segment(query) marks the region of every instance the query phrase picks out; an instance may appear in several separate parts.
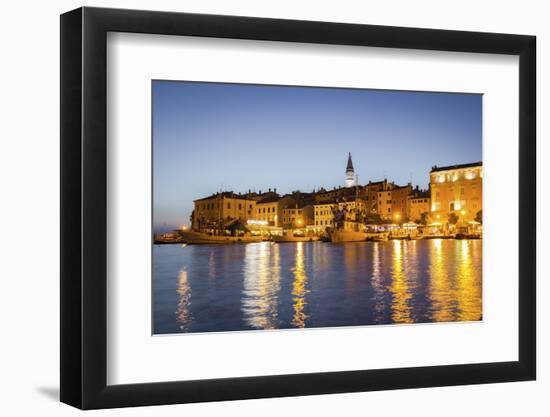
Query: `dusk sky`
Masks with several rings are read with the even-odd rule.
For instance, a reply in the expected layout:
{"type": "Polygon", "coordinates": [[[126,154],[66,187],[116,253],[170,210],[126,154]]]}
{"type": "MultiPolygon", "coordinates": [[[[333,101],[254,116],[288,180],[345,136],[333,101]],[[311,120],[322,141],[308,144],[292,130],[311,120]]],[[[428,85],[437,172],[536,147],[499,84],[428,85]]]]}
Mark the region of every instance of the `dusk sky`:
{"type": "Polygon", "coordinates": [[[154,230],[170,229],[188,224],[194,200],[221,191],[246,192],[273,189],[282,194],[297,190],[308,192],[321,187],[328,189],[344,185],[347,152],[351,152],[355,170],[361,184],[386,178],[399,184],[411,183],[427,189],[431,167],[482,161],[482,95],[367,90],[351,89],[159,81],[153,81],[153,140],[154,230]]]}

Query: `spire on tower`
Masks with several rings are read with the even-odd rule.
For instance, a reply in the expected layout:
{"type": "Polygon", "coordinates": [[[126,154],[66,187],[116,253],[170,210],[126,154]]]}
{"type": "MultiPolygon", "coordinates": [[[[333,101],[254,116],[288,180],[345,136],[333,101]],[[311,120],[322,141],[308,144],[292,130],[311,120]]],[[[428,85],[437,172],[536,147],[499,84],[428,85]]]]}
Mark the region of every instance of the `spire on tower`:
{"type": "Polygon", "coordinates": [[[354,172],[354,169],[351,156],[351,152],[349,152],[347,165],[346,170],[346,172],[354,172]]]}
{"type": "Polygon", "coordinates": [[[354,169],[351,156],[351,152],[348,155],[348,160],[346,169],[346,173],[345,186],[348,187],[352,187],[357,185],[357,179],[355,175],[354,169]]]}

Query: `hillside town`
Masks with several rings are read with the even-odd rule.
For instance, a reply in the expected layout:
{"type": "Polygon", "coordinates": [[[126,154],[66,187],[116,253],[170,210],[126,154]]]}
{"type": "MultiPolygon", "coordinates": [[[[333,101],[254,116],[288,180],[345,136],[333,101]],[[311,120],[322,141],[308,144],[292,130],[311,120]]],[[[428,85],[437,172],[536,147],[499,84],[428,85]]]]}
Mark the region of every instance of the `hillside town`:
{"type": "Polygon", "coordinates": [[[310,192],[295,191],[281,196],[275,188],[257,192],[249,190],[245,192],[223,191],[194,201],[194,209],[191,216],[191,230],[179,230],[156,237],[158,243],[177,240],[198,243],[236,239],[240,241],[274,240],[279,241],[312,240],[347,241],[382,240],[394,238],[480,238],[482,218],[482,185],[483,171],[481,162],[449,166],[433,166],[429,173],[429,188],[424,190],[410,184],[400,185],[386,179],[359,185],[350,153],[348,157],[343,185],[328,190],[323,188],[310,192]]]}

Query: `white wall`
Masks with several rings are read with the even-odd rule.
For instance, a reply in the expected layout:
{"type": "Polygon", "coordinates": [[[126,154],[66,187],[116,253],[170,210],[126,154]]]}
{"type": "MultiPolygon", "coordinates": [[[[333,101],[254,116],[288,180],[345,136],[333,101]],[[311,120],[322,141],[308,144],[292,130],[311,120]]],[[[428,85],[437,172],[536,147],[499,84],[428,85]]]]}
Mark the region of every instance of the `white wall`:
{"type": "MultiPolygon", "coordinates": [[[[58,402],[58,289],[59,131],[59,14],[83,4],[76,1],[62,0],[54,3],[33,1],[4,3],[2,9],[0,83],[1,128],[0,177],[3,197],[0,206],[2,230],[0,263],[1,273],[0,310],[2,337],[0,348],[0,386],[2,415],[22,415],[37,412],[43,415],[75,415],[77,411],[58,402]]],[[[550,30],[544,1],[463,1],[456,3],[438,1],[402,0],[389,2],[313,1],[281,0],[265,2],[255,0],[149,1],[144,0],[106,1],[88,0],[85,5],[303,19],[420,27],[533,34],[538,36],[538,61],[539,213],[549,209],[549,187],[543,188],[545,180],[550,182],[549,169],[540,167],[550,156],[548,145],[541,140],[548,132],[548,122],[541,118],[550,94],[549,84],[543,73],[548,73],[550,30]]],[[[547,394],[550,389],[550,367],[547,355],[550,339],[550,303],[544,301],[543,294],[550,297],[549,267],[539,262],[539,380],[535,382],[292,398],[102,411],[93,415],[179,415],[184,412],[194,416],[233,415],[237,416],[258,415],[360,415],[369,414],[422,416],[507,415],[542,415],[550,409],[547,394]]],[[[548,253],[550,232],[548,217],[539,215],[539,260],[548,253]]]]}

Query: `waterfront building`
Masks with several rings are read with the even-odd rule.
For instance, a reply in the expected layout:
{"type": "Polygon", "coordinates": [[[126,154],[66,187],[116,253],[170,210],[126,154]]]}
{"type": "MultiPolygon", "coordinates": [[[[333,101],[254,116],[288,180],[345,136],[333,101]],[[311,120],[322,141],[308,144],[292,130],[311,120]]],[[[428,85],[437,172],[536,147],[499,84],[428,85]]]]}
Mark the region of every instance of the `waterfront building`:
{"type": "Polygon", "coordinates": [[[393,222],[399,224],[403,222],[403,221],[407,221],[409,217],[407,200],[412,191],[412,186],[410,183],[404,186],[399,186],[395,185],[391,190],[391,218],[393,222]]]}
{"type": "Polygon", "coordinates": [[[249,219],[253,218],[256,201],[243,195],[232,192],[220,192],[205,198],[194,200],[194,210],[192,214],[192,229],[196,231],[202,230],[221,229],[225,223],[234,220],[238,220],[244,223],[249,219]]]}
{"type": "Polygon", "coordinates": [[[392,207],[391,192],[391,188],[378,192],[377,198],[378,204],[378,213],[383,220],[391,220],[392,216],[392,207]]]}
{"type": "Polygon", "coordinates": [[[450,218],[454,217],[458,217],[457,223],[466,223],[475,220],[478,212],[482,210],[482,185],[483,171],[482,162],[475,162],[466,164],[441,167],[434,166],[430,172],[431,208],[430,217],[433,222],[448,223],[450,218]]]}
{"type": "Polygon", "coordinates": [[[254,220],[265,222],[266,225],[279,227],[279,221],[281,213],[281,198],[277,195],[268,195],[256,201],[256,204],[254,210],[254,220]]]}
{"type": "Polygon", "coordinates": [[[354,169],[351,156],[351,153],[349,153],[348,158],[345,175],[345,187],[348,188],[353,187],[357,185],[357,178],[354,169]]]}
{"type": "Polygon", "coordinates": [[[349,230],[358,231],[358,223],[364,223],[365,205],[362,199],[356,198],[358,199],[338,201],[338,209],[343,215],[343,230],[349,230]]]}
{"type": "MultiPolygon", "coordinates": [[[[430,190],[420,190],[417,186],[407,198],[407,207],[408,217],[411,222],[420,222],[424,213],[425,218],[429,215],[431,206],[430,201],[431,201],[430,194],[430,190]]],[[[427,217],[425,220],[427,221],[427,217]]]]}
{"type": "Polygon", "coordinates": [[[314,225],[314,209],[313,205],[303,205],[295,204],[294,206],[281,209],[282,215],[282,221],[281,226],[285,229],[300,229],[304,228],[309,225],[309,226],[314,225]]]}
{"type": "Polygon", "coordinates": [[[380,201],[379,197],[382,198],[382,194],[378,194],[382,192],[391,190],[392,183],[388,183],[387,179],[383,179],[385,180],[373,182],[369,181],[359,192],[359,196],[365,201],[365,205],[366,209],[369,214],[379,214],[379,201],[380,201]]]}
{"type": "Polygon", "coordinates": [[[314,224],[316,233],[323,233],[327,227],[334,227],[334,213],[338,206],[336,203],[330,202],[325,202],[318,204],[314,204],[314,224]]]}

